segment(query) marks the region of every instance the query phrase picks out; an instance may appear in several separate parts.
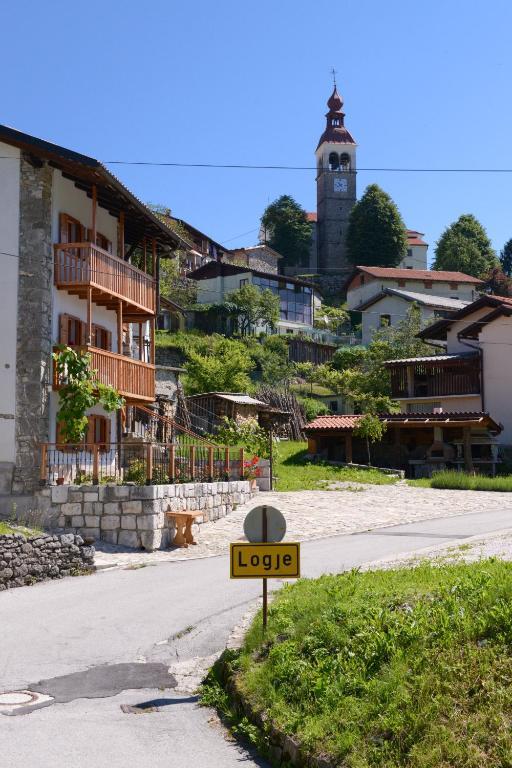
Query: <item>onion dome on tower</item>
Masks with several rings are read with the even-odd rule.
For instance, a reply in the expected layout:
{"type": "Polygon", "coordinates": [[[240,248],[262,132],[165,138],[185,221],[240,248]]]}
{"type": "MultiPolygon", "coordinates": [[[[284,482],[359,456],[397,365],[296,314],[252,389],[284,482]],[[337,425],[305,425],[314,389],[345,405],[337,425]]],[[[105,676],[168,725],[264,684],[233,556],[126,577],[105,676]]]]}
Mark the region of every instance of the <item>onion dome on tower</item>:
{"type": "Polygon", "coordinates": [[[343,100],[339,93],[335,84],[333,92],[328,100],[327,105],[329,110],[326,116],[326,127],[318,143],[317,148],[325,142],[331,143],[350,144],[356,145],[356,143],[351,134],[344,125],[345,114],[342,110],[343,104],[343,100]]]}

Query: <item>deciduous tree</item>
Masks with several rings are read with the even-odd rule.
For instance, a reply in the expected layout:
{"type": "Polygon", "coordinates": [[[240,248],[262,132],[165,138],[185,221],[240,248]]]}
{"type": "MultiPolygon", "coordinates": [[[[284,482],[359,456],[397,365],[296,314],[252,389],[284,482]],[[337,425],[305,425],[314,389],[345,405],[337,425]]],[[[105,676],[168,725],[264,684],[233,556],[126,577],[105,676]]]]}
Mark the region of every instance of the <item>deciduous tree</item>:
{"type": "Polygon", "coordinates": [[[388,194],[381,189],[377,184],[369,185],[360,200],[356,203],[351,212],[347,234],[347,251],[349,260],[355,265],[392,267],[397,265],[405,255],[407,246],[407,236],[406,229],[398,208],[388,194]]]}
{"type": "Polygon", "coordinates": [[[462,214],[458,220],[446,228],[436,245],[433,270],[459,271],[477,277],[481,277],[498,265],[495,253],[485,230],[481,223],[471,214],[462,214]]]}
{"type": "Polygon", "coordinates": [[[290,195],[282,195],[269,205],[265,210],[261,219],[261,224],[265,232],[265,241],[283,256],[281,267],[288,266],[307,266],[309,262],[309,256],[311,245],[311,226],[306,218],[306,212],[290,195]]]}

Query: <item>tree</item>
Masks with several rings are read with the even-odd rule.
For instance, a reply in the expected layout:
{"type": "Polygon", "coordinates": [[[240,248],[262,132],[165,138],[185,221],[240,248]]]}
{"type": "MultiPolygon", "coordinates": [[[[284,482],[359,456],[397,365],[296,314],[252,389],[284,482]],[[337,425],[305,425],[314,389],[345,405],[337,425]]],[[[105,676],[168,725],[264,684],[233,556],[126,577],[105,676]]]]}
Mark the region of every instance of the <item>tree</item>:
{"type": "Polygon", "coordinates": [[[494,295],[503,296],[507,297],[512,295],[512,279],[505,274],[501,267],[495,267],[483,276],[482,279],[484,279],[486,288],[494,295]]]}
{"type": "Polygon", "coordinates": [[[381,440],[387,426],[375,415],[369,412],[365,413],[356,426],[353,431],[354,436],[356,436],[364,438],[366,442],[368,461],[368,466],[371,466],[370,442],[371,443],[381,440]]]}
{"type": "Polygon", "coordinates": [[[244,346],[239,342],[233,341],[219,337],[220,341],[216,342],[211,349],[203,353],[193,350],[188,351],[188,359],[185,365],[184,387],[187,394],[195,394],[212,391],[231,392],[247,392],[251,387],[249,373],[254,367],[254,363],[244,346]]]}
{"type": "Polygon", "coordinates": [[[347,251],[349,260],[355,265],[392,267],[397,265],[406,254],[407,242],[407,236],[406,229],[398,209],[388,194],[381,189],[377,184],[369,185],[360,200],[354,205],[350,215],[347,236],[347,251]]]}
{"type": "Polygon", "coordinates": [[[173,259],[160,259],[159,289],[162,296],[177,303],[179,305],[185,308],[190,308],[197,300],[198,286],[197,282],[181,274],[180,267],[179,256],[173,259]]]}
{"type": "Polygon", "coordinates": [[[476,277],[480,277],[498,265],[495,253],[485,230],[479,221],[471,214],[462,214],[458,220],[446,228],[436,245],[433,270],[459,271],[476,277]]]}
{"type": "Polygon", "coordinates": [[[512,277],[512,238],[507,241],[500,254],[500,261],[503,272],[508,277],[512,277]]]}
{"type": "Polygon", "coordinates": [[[262,291],[253,284],[246,284],[226,295],[226,306],[234,310],[238,316],[241,335],[250,334],[257,325],[261,323],[273,329],[279,320],[280,312],[280,306],[279,297],[268,289],[262,291]]]}
{"type": "Polygon", "coordinates": [[[309,257],[311,245],[311,226],[306,217],[306,212],[290,195],[282,195],[269,205],[265,210],[261,219],[261,224],[265,232],[265,241],[273,248],[283,256],[281,266],[307,266],[309,262],[309,257]]]}
{"type": "Polygon", "coordinates": [[[323,305],[315,313],[314,327],[320,329],[328,331],[335,334],[341,333],[342,327],[349,321],[349,313],[345,308],[323,305]]]}
{"type": "Polygon", "coordinates": [[[125,402],[114,387],[100,383],[96,371],[91,368],[91,355],[61,344],[53,355],[56,366],[57,376],[61,385],[59,389],[59,406],[57,417],[62,437],[66,443],[78,444],[84,439],[88,425],[88,419],[86,411],[96,405],[101,405],[108,414],[122,408],[125,402]]]}

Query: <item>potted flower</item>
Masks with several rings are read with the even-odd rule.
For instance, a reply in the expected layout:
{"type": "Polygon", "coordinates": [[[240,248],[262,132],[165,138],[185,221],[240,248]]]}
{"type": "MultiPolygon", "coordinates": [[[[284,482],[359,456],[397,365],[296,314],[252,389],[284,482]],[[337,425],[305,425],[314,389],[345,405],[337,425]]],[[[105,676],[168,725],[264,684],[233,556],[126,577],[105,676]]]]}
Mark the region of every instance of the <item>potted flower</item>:
{"type": "Polygon", "coordinates": [[[257,488],[257,484],[256,479],[261,476],[261,470],[258,465],[259,461],[259,457],[254,456],[251,460],[244,461],[243,470],[243,477],[250,481],[251,490],[255,490],[257,488]]]}

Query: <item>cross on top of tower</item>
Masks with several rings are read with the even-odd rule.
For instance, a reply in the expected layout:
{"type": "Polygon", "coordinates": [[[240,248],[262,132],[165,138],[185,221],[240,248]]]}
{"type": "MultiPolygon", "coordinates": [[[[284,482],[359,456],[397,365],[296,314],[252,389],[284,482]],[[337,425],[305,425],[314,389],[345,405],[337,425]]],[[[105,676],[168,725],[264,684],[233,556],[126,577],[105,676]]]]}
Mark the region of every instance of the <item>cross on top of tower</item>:
{"type": "Polygon", "coordinates": [[[336,76],[337,72],[334,67],[331,69],[331,73],[333,77],[333,81],[334,89],[336,89],[336,76]]]}

